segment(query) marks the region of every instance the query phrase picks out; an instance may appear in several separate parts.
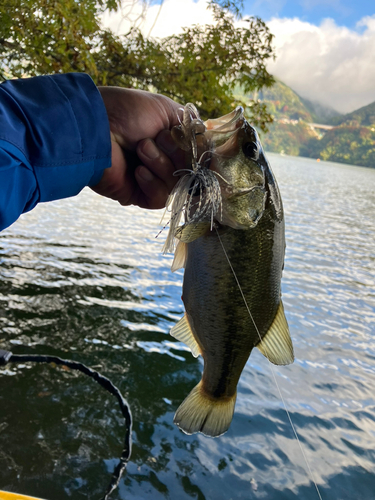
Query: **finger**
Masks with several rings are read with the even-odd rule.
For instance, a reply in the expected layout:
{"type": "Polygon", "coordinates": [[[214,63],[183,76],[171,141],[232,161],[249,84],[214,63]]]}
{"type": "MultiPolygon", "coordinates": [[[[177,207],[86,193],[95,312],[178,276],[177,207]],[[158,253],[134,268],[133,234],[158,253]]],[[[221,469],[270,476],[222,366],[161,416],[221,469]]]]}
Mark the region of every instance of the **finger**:
{"type": "Polygon", "coordinates": [[[155,209],[159,209],[164,208],[169,194],[167,186],[164,182],[145,166],[141,165],[135,171],[135,178],[138,184],[139,188],[137,204],[142,208],[155,209]]]}
{"type": "Polygon", "coordinates": [[[128,165],[125,157],[124,152],[117,142],[112,142],[112,149],[111,166],[105,169],[101,179],[97,185],[90,187],[96,192],[101,195],[118,201],[124,205],[130,204],[133,191],[136,189],[134,176],[129,173],[128,165]]]}
{"type": "Polygon", "coordinates": [[[156,146],[155,142],[150,139],[145,139],[139,143],[137,150],[137,154],[143,165],[165,184],[167,191],[170,193],[177,181],[177,177],[173,175],[175,168],[174,164],[169,157],[156,146]]]}
{"type": "Polygon", "coordinates": [[[179,124],[179,115],[181,115],[181,104],[178,103],[167,97],[163,95],[158,94],[158,97],[163,99],[163,104],[167,114],[169,122],[169,125],[164,128],[169,129],[171,129],[173,125],[174,126],[180,125],[179,124]]]}
{"type": "Polygon", "coordinates": [[[185,152],[178,147],[173,139],[169,130],[162,130],[158,135],[155,142],[158,148],[165,153],[175,166],[175,170],[183,169],[186,168],[185,159],[185,152]]]}

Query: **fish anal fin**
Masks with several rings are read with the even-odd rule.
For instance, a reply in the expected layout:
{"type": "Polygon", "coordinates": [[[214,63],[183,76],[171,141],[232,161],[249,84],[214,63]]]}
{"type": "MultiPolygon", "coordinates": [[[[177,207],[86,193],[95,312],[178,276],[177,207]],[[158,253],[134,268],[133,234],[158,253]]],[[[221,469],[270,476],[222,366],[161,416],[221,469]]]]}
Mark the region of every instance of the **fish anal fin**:
{"type": "Polygon", "coordinates": [[[178,340],[182,342],[189,347],[193,356],[197,358],[200,353],[201,355],[201,350],[194,336],[193,331],[189,323],[186,312],[182,319],[178,321],[178,322],[170,331],[170,335],[178,340]]]}
{"type": "Polygon", "coordinates": [[[265,336],[263,337],[261,342],[256,346],[265,357],[275,365],[285,365],[293,363],[294,359],[294,354],[292,341],[290,336],[289,329],[285,315],[282,302],[281,300],[275,317],[271,326],[265,336]]]}
{"type": "Polygon", "coordinates": [[[189,223],[179,227],[176,232],[174,236],[184,243],[189,243],[197,239],[205,234],[210,228],[210,222],[200,222],[196,223],[189,223]]]}
{"type": "Polygon", "coordinates": [[[231,397],[214,398],[207,395],[203,389],[201,381],[189,394],[177,410],[174,418],[174,422],[185,434],[193,434],[199,432],[211,437],[217,437],[225,433],[228,429],[232,420],[233,416],[236,398],[236,393],[231,397]]]}
{"type": "Polygon", "coordinates": [[[179,241],[176,248],[174,255],[174,259],[171,267],[171,271],[174,272],[177,270],[185,267],[187,258],[187,244],[181,241],[179,241]]]}

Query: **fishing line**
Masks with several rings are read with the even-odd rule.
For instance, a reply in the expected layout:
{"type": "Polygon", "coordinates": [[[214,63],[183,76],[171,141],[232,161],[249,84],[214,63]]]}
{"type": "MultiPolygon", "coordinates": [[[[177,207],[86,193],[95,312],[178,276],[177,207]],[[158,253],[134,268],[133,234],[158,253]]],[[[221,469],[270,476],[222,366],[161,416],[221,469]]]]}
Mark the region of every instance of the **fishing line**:
{"type": "MultiPolygon", "coordinates": [[[[273,378],[281,399],[289,421],[293,431],[295,437],[298,443],[299,447],[304,459],[312,480],[315,486],[319,499],[322,500],[322,496],[321,495],[316,481],[308,460],[298,436],[297,431],[293,423],[285,401],[275,375],[274,367],[268,357],[266,356],[270,365],[273,378]]],[[[261,343],[262,339],[247,302],[241,287],[236,274],[231,263],[228,255],[226,251],[219,233],[215,226],[216,233],[218,237],[224,253],[232,272],[244,302],[247,310],[256,330],[261,343]]]]}
{"type": "Polygon", "coordinates": [[[149,38],[152,31],[158,19],[163,6],[164,0],[161,0],[160,6],[157,14],[153,24],[151,27],[147,36],[147,38],[149,38]]]}

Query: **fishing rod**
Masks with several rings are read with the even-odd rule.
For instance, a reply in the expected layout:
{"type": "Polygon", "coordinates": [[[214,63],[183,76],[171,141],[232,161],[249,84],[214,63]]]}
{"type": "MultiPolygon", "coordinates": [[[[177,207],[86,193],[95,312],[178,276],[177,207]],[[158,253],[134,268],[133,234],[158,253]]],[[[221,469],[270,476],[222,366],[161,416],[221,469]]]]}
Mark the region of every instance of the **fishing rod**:
{"type": "Polygon", "coordinates": [[[131,441],[132,425],[132,417],[129,405],[117,387],[106,377],[82,363],[60,358],[56,356],[42,355],[16,355],[9,351],[0,349],[0,366],[4,366],[10,363],[22,363],[29,362],[54,364],[67,367],[73,370],[77,370],[93,379],[103,388],[115,397],[119,404],[125,423],[125,435],[123,448],[119,462],[115,468],[109,485],[106,490],[104,496],[99,500],[109,500],[109,496],[117,487],[125,470],[131,455],[132,439],[131,441]]]}

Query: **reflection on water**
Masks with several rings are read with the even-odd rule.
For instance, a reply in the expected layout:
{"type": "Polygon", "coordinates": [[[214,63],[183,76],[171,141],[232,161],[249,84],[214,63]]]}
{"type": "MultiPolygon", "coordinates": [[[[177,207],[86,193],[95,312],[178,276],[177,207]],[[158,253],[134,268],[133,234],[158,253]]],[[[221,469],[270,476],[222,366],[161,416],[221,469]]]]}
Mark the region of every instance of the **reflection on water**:
{"type": "MultiPolygon", "coordinates": [[[[77,198],[40,206],[0,235],[0,347],[19,353],[46,353],[81,361],[102,372],[118,386],[131,405],[134,419],[133,454],[127,471],[113,499],[253,499],[282,500],[318,498],[276,389],[267,360],[254,351],[239,383],[236,410],[230,431],[219,439],[183,435],[172,423],[174,411],[200,378],[202,362],[193,358],[184,346],[168,335],[169,328],[182,316],[181,288],[182,272],[170,273],[171,257],[160,255],[165,234],[156,239],[160,214],[122,207],[87,190],[77,198]]],[[[367,499],[374,497],[375,425],[375,251],[375,171],[309,160],[269,155],[282,192],[287,224],[287,250],[283,282],[283,299],[296,351],[296,361],[292,366],[275,368],[276,376],[324,499],[367,499]]],[[[51,499],[99,499],[121,452],[124,423],[113,399],[84,376],[57,367],[26,365],[4,367],[0,373],[0,488],[51,499]]]]}

